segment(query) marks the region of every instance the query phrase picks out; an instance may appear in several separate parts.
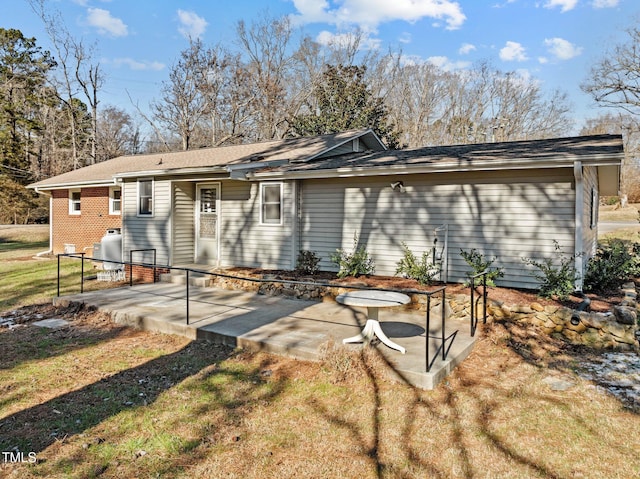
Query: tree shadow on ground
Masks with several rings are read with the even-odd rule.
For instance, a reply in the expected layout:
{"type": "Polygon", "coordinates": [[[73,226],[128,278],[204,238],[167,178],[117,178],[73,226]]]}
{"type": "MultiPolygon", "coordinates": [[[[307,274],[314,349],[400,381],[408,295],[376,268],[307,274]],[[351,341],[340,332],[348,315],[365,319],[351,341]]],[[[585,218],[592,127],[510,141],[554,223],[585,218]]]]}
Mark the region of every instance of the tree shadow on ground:
{"type": "MultiPolygon", "coordinates": [[[[389,371],[402,376],[374,347],[358,351],[360,383],[366,386],[366,409],[372,416],[354,419],[340,410],[329,409],[320,401],[312,398],[310,405],[316,413],[341,430],[346,431],[357,445],[358,454],[365,458],[371,469],[363,472],[363,477],[431,477],[438,478],[461,477],[487,477],[487,470],[495,471],[494,466],[487,468],[485,461],[498,463],[497,470],[512,471],[514,477],[565,478],[578,477],[607,477],[598,474],[615,474],[617,465],[608,466],[606,460],[615,455],[613,464],[632,453],[633,449],[613,437],[580,408],[579,403],[585,399],[581,394],[559,394],[539,383],[542,375],[568,373],[573,348],[561,342],[537,338],[539,351],[532,352],[531,332],[511,331],[503,325],[494,326],[502,331],[490,331],[492,324],[479,329],[484,341],[497,341],[495,364],[482,367],[494,359],[487,355],[488,347],[480,358],[472,358],[461,365],[434,391],[422,391],[410,386],[392,390],[387,384],[389,371]],[[518,428],[518,414],[522,415],[524,423],[533,426],[532,431],[514,431],[504,427],[518,428]],[[405,423],[399,428],[389,417],[401,408],[405,423]],[[569,467],[560,458],[563,442],[574,463],[569,467]],[[605,447],[602,451],[589,451],[590,455],[576,454],[581,444],[587,447],[605,447]],[[449,461],[428,453],[430,447],[449,457],[449,461]],[[424,417],[433,428],[425,429],[424,417]],[[598,463],[597,469],[593,470],[594,455],[598,463]],[[567,441],[559,441],[552,436],[564,437],[567,441]],[[390,455],[388,451],[396,449],[396,455],[390,455]],[[554,419],[557,414],[562,415],[562,420],[554,419]],[[393,437],[402,443],[393,443],[393,437]],[[556,426],[556,421],[566,426],[556,426]],[[551,446],[558,450],[547,450],[551,446]]],[[[627,472],[638,466],[626,464],[627,472]]]]}

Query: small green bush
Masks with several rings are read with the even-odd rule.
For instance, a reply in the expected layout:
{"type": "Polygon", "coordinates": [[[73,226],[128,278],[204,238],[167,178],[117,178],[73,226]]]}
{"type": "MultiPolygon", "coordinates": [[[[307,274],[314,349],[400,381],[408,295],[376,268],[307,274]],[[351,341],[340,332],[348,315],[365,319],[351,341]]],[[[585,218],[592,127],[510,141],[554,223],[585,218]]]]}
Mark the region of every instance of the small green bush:
{"type": "Polygon", "coordinates": [[[342,278],[350,276],[357,277],[357,276],[373,274],[375,270],[375,263],[363,246],[358,247],[358,237],[354,234],[354,244],[352,252],[348,252],[340,248],[335,251],[329,259],[339,267],[338,277],[342,278]]]}
{"type": "Polygon", "coordinates": [[[318,270],[318,266],[321,259],[316,252],[307,250],[301,250],[298,255],[295,270],[303,274],[315,274],[318,270]]]}
{"type": "Polygon", "coordinates": [[[421,259],[419,261],[414,253],[410,251],[406,244],[402,242],[402,247],[404,251],[404,256],[397,264],[396,275],[401,275],[405,277],[417,280],[421,284],[429,285],[433,282],[435,277],[439,274],[440,268],[432,263],[427,252],[423,252],[421,259]]]}
{"type": "Polygon", "coordinates": [[[634,243],[629,246],[619,239],[615,239],[606,244],[600,244],[594,257],[589,260],[584,280],[584,287],[585,291],[604,291],[618,287],[625,281],[640,274],[640,244],[634,243]]]}
{"type": "MultiPolygon", "coordinates": [[[[500,267],[491,270],[491,265],[498,259],[494,256],[491,260],[484,257],[486,256],[474,248],[469,251],[460,250],[460,254],[468,265],[473,269],[469,274],[470,277],[480,273],[486,270],[488,271],[486,280],[487,286],[494,287],[495,285],[494,279],[504,277],[504,270],[500,267]]],[[[475,280],[475,285],[481,284],[482,278],[480,277],[475,280]]],[[[469,286],[472,280],[468,280],[465,284],[465,286],[469,286]]]]}
{"type": "Polygon", "coordinates": [[[539,261],[528,258],[522,258],[525,264],[535,266],[540,271],[533,273],[533,276],[540,281],[539,295],[547,298],[556,297],[562,300],[567,299],[571,293],[575,290],[575,282],[580,276],[575,267],[575,258],[582,253],[578,253],[573,256],[568,256],[561,252],[561,248],[558,242],[554,239],[554,245],[556,253],[556,260],[549,258],[539,261]]]}

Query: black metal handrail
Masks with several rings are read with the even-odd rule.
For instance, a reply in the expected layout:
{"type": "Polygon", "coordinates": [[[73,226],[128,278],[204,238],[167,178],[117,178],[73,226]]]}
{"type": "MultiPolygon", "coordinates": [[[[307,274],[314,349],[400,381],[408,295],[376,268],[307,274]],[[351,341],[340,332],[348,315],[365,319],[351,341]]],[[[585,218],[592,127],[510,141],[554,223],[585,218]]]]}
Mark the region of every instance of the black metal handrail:
{"type": "Polygon", "coordinates": [[[445,328],[446,324],[446,297],[445,292],[446,286],[427,293],[426,322],[426,329],[425,333],[426,341],[425,351],[426,371],[429,372],[436,360],[440,351],[442,354],[442,362],[446,361],[447,356],[450,349],[457,334],[457,330],[447,336],[445,328]],[[441,332],[440,336],[430,336],[431,314],[431,300],[432,296],[442,291],[441,308],[441,332]],[[430,360],[430,347],[429,343],[430,338],[440,339],[440,343],[433,356],[430,360]],[[447,341],[450,344],[447,346],[447,341]]]}
{"type": "MultiPolygon", "coordinates": [[[[429,372],[440,352],[442,353],[442,360],[445,360],[457,334],[457,330],[447,336],[445,331],[446,311],[446,285],[431,291],[412,289],[404,289],[400,290],[359,285],[348,285],[337,283],[304,281],[281,279],[243,277],[217,272],[213,272],[191,268],[165,265],[158,265],[156,261],[155,250],[150,249],[146,250],[130,250],[130,260],[133,252],[154,251],[154,263],[148,263],[128,261],[108,261],[129,267],[130,279],[130,286],[132,286],[132,269],[134,265],[154,269],[154,283],[157,269],[181,271],[185,271],[186,315],[186,325],[190,324],[190,288],[189,273],[196,273],[230,279],[239,279],[259,283],[278,283],[296,285],[311,285],[320,287],[391,292],[399,292],[405,294],[425,295],[427,299],[426,312],[426,327],[425,334],[426,344],[425,349],[426,371],[429,372]],[[431,297],[442,292],[441,307],[441,335],[436,337],[429,336],[431,321],[431,297]],[[441,342],[430,360],[429,338],[437,338],[441,342]]],[[[58,288],[56,296],[60,297],[60,257],[76,258],[80,257],[83,260],[104,261],[104,259],[88,257],[83,253],[65,253],[58,255],[58,275],[57,280],[58,288]]],[[[81,283],[81,294],[83,291],[84,275],[82,268],[81,283]]]]}
{"type": "Polygon", "coordinates": [[[487,316],[487,278],[488,270],[484,270],[484,271],[470,277],[470,290],[471,312],[470,318],[471,328],[470,335],[474,337],[478,321],[474,294],[476,286],[476,278],[482,277],[482,283],[483,320],[483,324],[486,324],[487,316]]]}

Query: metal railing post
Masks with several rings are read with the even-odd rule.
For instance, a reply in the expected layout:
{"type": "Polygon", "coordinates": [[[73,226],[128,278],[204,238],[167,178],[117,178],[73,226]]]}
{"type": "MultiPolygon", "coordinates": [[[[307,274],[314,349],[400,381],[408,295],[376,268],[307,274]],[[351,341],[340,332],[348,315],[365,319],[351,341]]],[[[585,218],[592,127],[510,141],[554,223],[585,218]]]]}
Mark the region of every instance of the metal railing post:
{"type": "Polygon", "coordinates": [[[189,313],[190,315],[189,308],[189,270],[188,267],[185,271],[186,277],[186,324],[189,325],[189,319],[190,321],[189,313]]]}
{"type": "Polygon", "coordinates": [[[57,254],[57,297],[60,297],[60,254],[57,254]]]}
{"type": "Polygon", "coordinates": [[[129,255],[129,284],[131,288],[133,285],[133,250],[130,250],[129,255]]]}
{"type": "Polygon", "coordinates": [[[471,308],[471,324],[470,335],[473,337],[475,334],[477,324],[477,320],[475,312],[475,301],[474,297],[475,285],[475,277],[472,277],[471,282],[470,294],[471,308]]]}
{"type": "Polygon", "coordinates": [[[431,299],[431,295],[427,293],[427,305],[426,328],[425,334],[426,342],[425,350],[426,366],[426,371],[429,372],[431,368],[429,357],[430,357],[429,353],[430,327],[430,321],[431,299]]]}
{"type": "Polygon", "coordinates": [[[483,276],[483,324],[486,324],[487,316],[487,272],[486,270],[483,276]]]}
{"type": "Polygon", "coordinates": [[[447,352],[445,346],[446,339],[445,330],[445,291],[443,288],[442,292],[441,309],[441,338],[442,358],[445,362],[447,352]]]}
{"type": "Polygon", "coordinates": [[[83,251],[81,254],[80,252],[81,258],[81,295],[84,291],[84,257],[85,253],[83,251]]]}

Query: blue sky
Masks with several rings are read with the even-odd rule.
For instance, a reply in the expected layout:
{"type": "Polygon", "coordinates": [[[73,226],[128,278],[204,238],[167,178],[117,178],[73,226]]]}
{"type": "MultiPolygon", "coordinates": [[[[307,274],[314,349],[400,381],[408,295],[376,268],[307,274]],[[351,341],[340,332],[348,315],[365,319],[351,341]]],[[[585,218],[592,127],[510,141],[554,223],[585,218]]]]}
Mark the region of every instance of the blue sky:
{"type": "MultiPolygon", "coordinates": [[[[145,110],[152,99],[158,98],[161,82],[168,80],[168,70],[188,44],[188,37],[200,37],[206,44],[231,43],[238,20],[254,21],[267,11],[270,16],[291,15],[294,22],[313,38],[322,42],[358,27],[366,32],[368,48],[401,48],[408,61],[428,61],[448,69],[463,69],[480,60],[489,60],[494,67],[503,71],[517,71],[541,81],[544,91],[559,88],[569,94],[578,128],[584,119],[606,112],[580,91],[579,85],[587,78],[590,66],[605,54],[607,49],[626,39],[625,30],[640,21],[640,6],[636,0],[382,0],[194,0],[187,1],[154,0],[47,0],[48,9],[61,13],[68,31],[88,45],[96,43],[96,55],[107,77],[102,94],[102,104],[115,105],[134,113],[128,94],[145,110]]],[[[47,50],[51,47],[40,20],[33,12],[26,0],[3,0],[1,27],[20,29],[26,37],[36,37],[38,44],[47,50]]]]}

